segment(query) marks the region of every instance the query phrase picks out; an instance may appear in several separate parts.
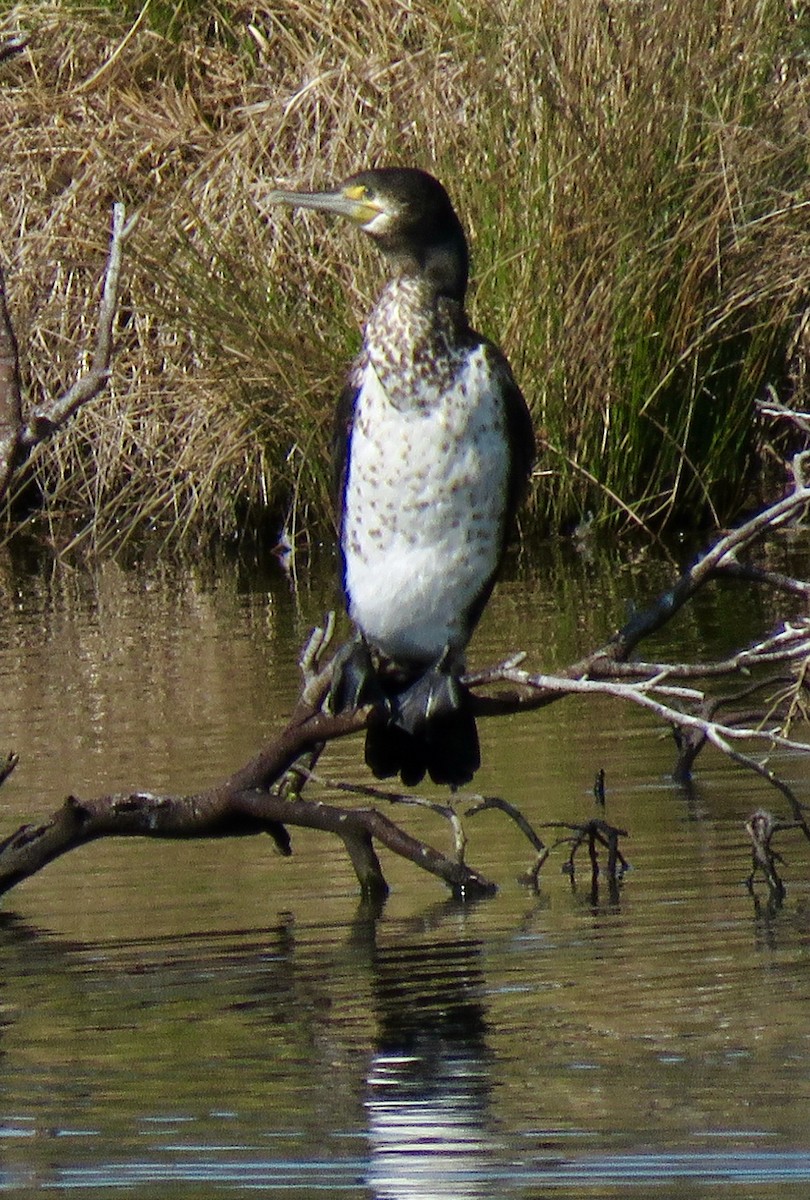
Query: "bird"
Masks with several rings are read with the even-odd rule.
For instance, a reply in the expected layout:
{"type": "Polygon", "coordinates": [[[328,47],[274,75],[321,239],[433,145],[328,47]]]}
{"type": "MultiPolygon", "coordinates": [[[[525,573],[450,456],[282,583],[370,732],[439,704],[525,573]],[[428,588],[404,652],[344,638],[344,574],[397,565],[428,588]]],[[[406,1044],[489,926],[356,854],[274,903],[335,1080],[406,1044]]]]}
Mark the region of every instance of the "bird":
{"type": "Polygon", "coordinates": [[[351,367],[337,407],[335,426],[335,484],[342,592],[356,637],[338,653],[331,698],[334,710],[373,704],[365,750],[366,762],[378,779],[399,775],[406,786],[416,786],[425,776],[454,790],[470,781],[480,765],[480,748],[470,695],[462,683],[465,649],[491,594],[518,508],[527,488],[536,448],[527,404],[501,349],[470,326],[465,307],[470,255],[464,230],[446,189],[434,176],[416,167],[388,166],[358,171],[331,190],[311,192],[272,190],[266,202],[317,210],[345,217],[375,242],[388,264],[388,278],[366,321],[360,350],[351,367]]]}

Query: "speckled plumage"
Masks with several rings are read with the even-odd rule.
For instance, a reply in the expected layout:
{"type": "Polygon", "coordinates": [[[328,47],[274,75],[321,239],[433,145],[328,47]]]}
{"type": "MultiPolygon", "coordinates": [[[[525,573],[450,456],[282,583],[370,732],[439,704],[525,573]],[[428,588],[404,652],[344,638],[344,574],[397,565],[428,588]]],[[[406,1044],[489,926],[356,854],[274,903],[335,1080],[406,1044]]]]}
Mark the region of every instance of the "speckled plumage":
{"type": "Polygon", "coordinates": [[[341,534],[345,589],[350,615],[372,645],[394,661],[426,664],[436,661],[447,647],[461,654],[503,553],[511,469],[503,388],[512,381],[504,359],[495,348],[469,331],[459,302],[445,298],[432,305],[420,280],[398,278],[388,283],[367,324],[363,350],[351,376],[355,395],[349,438],[341,534]]]}

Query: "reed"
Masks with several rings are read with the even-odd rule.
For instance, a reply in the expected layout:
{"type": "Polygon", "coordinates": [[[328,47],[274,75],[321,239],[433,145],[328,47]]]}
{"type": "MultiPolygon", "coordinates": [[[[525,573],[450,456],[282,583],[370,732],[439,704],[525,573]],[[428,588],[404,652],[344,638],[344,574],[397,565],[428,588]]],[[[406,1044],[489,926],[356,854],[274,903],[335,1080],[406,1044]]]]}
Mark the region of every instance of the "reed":
{"type": "Polygon", "coordinates": [[[754,401],[770,385],[787,401],[806,379],[808,293],[808,21],[802,5],[773,0],[625,4],[615,0],[497,0],[489,5],[431,0],[304,0],[276,6],[208,0],[137,5],[23,0],[0,17],[0,32],[23,29],[31,35],[28,53],[0,66],[0,245],[31,395],[66,386],[89,345],[111,202],[121,198],[140,219],[129,246],[116,368],[110,391],[34,458],[32,517],[59,541],[113,547],[153,529],[172,544],[287,532],[320,536],[329,528],[330,417],[345,365],[358,343],[358,325],[380,281],[381,264],[363,240],[313,214],[262,213],[261,184],[328,185],[363,165],[401,160],[430,168],[446,182],[470,230],[474,265],[473,319],[505,347],[533,409],[543,449],[529,506],[537,524],[566,530],[590,514],[599,522],[655,526],[725,520],[764,488],[754,401]]]}

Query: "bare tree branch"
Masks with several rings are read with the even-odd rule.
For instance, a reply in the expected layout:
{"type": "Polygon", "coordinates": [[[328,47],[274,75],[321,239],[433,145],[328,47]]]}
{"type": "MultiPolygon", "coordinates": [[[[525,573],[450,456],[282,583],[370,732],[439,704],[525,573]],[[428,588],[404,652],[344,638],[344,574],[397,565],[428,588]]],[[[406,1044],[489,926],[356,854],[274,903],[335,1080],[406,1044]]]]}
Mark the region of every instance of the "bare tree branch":
{"type": "Polygon", "coordinates": [[[309,782],[313,782],[327,789],[342,792],[349,795],[362,796],[375,800],[381,800],[394,805],[406,805],[425,808],[448,821],[453,831],[455,860],[463,864],[467,841],[461,821],[452,805],[439,803],[422,796],[368,785],[352,784],[342,781],[324,778],[308,768],[302,768],[299,762],[291,768],[290,774],[301,775],[309,782]]]}
{"type": "Polygon", "coordinates": [[[735,561],[726,563],[719,569],[723,575],[733,579],[760,584],[776,590],[780,590],[802,596],[810,596],[810,581],[793,578],[785,575],[748,564],[742,564],[735,561]]]}
{"type": "Polygon", "coordinates": [[[534,891],[538,890],[539,873],[550,852],[523,813],[515,806],[501,797],[493,796],[477,796],[473,804],[466,810],[466,816],[475,816],[481,812],[494,809],[504,812],[518,827],[533,847],[536,853],[535,861],[529,870],[519,877],[520,882],[530,885],[534,891]]]}
{"type": "Polygon", "coordinates": [[[749,547],[765,533],[803,516],[810,498],[810,486],[805,482],[804,475],[810,464],[810,451],[801,451],[792,461],[793,486],[786,496],[763,510],[718,540],[681,576],[672,589],[663,593],[652,606],[637,615],[613,638],[603,653],[611,660],[625,660],[643,638],[660,629],[709,581],[736,564],[738,554],[749,547]]]}
{"type": "Polygon", "coordinates": [[[613,663],[610,668],[610,676],[619,679],[626,678],[641,679],[659,676],[669,679],[694,679],[718,677],[730,678],[739,674],[748,675],[754,668],[800,662],[810,653],[810,619],[799,618],[781,628],[754,645],[743,649],[726,658],[707,662],[683,663],[670,663],[642,660],[613,663]]]}
{"type": "Polygon", "coordinates": [[[753,893],[755,876],[761,871],[765,879],[772,899],[780,906],[785,894],[785,888],[777,869],[777,863],[781,864],[785,861],[773,848],[771,844],[773,836],[778,832],[795,828],[796,822],[780,822],[767,810],[759,809],[751,815],[745,826],[752,843],[752,870],[746,881],[749,891],[753,893]]]}
{"type": "Polygon", "coordinates": [[[481,716],[492,716],[545,706],[572,694],[603,694],[644,707],[676,731],[679,754],[674,774],[677,782],[688,782],[696,755],[709,742],[737,764],[757,774],[790,802],[795,824],[810,838],[804,810],[791,788],[766,764],[735,747],[740,742],[764,744],[767,752],[778,749],[810,753],[810,743],[786,736],[778,705],[752,715],[747,723],[731,710],[743,699],[769,685],[788,685],[785,698],[789,712],[797,710],[796,690],[806,686],[810,656],[810,619],[800,616],[757,642],[722,660],[706,663],[674,663],[630,660],[630,655],[643,640],[660,629],[702,588],[716,578],[753,579],[767,586],[804,596],[810,592],[810,584],[741,564],[737,556],[765,535],[803,518],[810,496],[805,474],[810,464],[810,451],[796,454],[792,463],[793,485],[786,495],[719,539],[679,579],[625,625],[605,645],[555,675],[537,674],[518,668],[516,659],[465,676],[465,682],[474,694],[474,711],[481,716]],[[703,688],[678,687],[677,681],[749,676],[752,671],[777,664],[793,671],[793,679],[758,679],[726,697],[710,697],[703,688]],[[722,722],[716,718],[720,707],[731,712],[722,722]]]}
{"type": "Polygon", "coordinates": [[[84,405],[97,396],[105,387],[109,379],[113,350],[113,328],[118,304],[123,242],[133,225],[125,226],[125,208],[118,202],[113,207],[111,238],[100,305],[95,350],[90,368],[61,396],[39,406],[26,418],[23,413],[18,348],[6,301],[4,279],[0,271],[0,500],[7,494],[13,477],[35,446],[53,435],[84,405]]]}
{"type": "Polygon", "coordinates": [[[66,423],[80,407],[97,396],[107,384],[110,373],[113,345],[113,328],[117,307],[122,256],[125,210],[123,204],[117,202],[113,207],[111,241],[99,310],[95,352],[90,369],[82,376],[61,396],[35,409],[27,421],[21,437],[23,445],[29,448],[45,439],[66,423]]]}
{"type": "MultiPolygon", "coordinates": [[[[673,728],[681,743],[676,775],[686,781],[697,753],[707,742],[778,790],[791,806],[794,826],[810,837],[802,803],[768,765],[737,748],[742,744],[764,745],[766,754],[778,749],[810,754],[810,743],[789,735],[792,721],[804,713],[810,651],[810,618],[799,617],[721,661],[685,663],[630,660],[638,645],[661,628],[710,581],[721,577],[751,581],[801,597],[810,593],[810,584],[740,562],[739,555],[763,537],[803,517],[810,499],[810,486],[805,480],[810,450],[792,459],[793,484],[786,495],[717,540],[676,581],[597,649],[554,675],[524,669],[525,653],[464,677],[476,716],[487,717],[532,710],[574,694],[607,696],[642,707],[673,728]],[[711,696],[696,681],[745,677],[745,686],[726,696],[711,696]],[[740,704],[771,686],[782,690],[763,712],[741,713],[740,704]],[[752,671],[777,666],[784,670],[777,678],[749,678],[752,671]]],[[[365,894],[383,896],[387,888],[375,846],[380,844],[440,878],[458,896],[488,895],[495,886],[465,863],[466,836],[454,807],[416,796],[340,784],[339,790],[391,802],[425,805],[449,821],[455,838],[452,858],[413,837],[374,807],[351,809],[306,799],[301,794],[326,743],[362,731],[388,715],[368,708],[334,714],[325,708],[334,662],[329,656],[335,621],[331,615],[323,627],[315,630],[301,657],[303,681],[300,699],[287,725],[233,776],[193,796],[170,796],[138,791],[85,800],[71,796],[45,822],[24,825],[0,844],[0,894],[78,845],[106,836],[182,838],[270,834],[282,855],[291,853],[288,827],[318,828],[341,838],[365,894]]],[[[0,279],[0,498],[22,457],[101,391],[109,376],[125,227],[123,207],[116,204],[92,367],[63,396],[39,408],[26,422],[22,414],[17,347],[0,279]]],[[[598,820],[575,826],[574,848],[588,841],[595,887],[597,845],[607,847],[612,878],[623,864],[615,830],[598,820]]],[[[467,815],[496,806],[519,823],[539,857],[530,874],[534,882],[548,852],[521,813],[505,800],[478,797],[467,815]]],[[[0,769],[0,785],[17,764],[11,754],[0,769]]]]}
{"type": "Polygon", "coordinates": [[[339,836],[345,845],[365,894],[380,896],[388,890],[372,844],[374,840],[443,880],[455,895],[466,898],[491,894],[496,888],[483,875],[411,836],[374,808],[352,810],[297,798],[290,800],[273,789],[299,757],[326,742],[365,729],[374,715],[369,709],[333,715],[319,710],[328,685],[329,667],[315,685],[313,676],[304,687],[314,694],[315,705],[301,700],[287,727],[251,760],[225,781],[199,794],[179,797],[142,792],[104,796],[87,802],[72,796],[42,824],[23,826],[0,845],[0,894],[63,854],[102,836],[136,836],[160,838],[182,838],[236,836],[266,832],[272,835],[283,854],[289,852],[288,825],[322,830],[339,836]]]}
{"type": "Polygon", "coordinates": [[[7,304],[4,274],[0,266],[0,498],[4,495],[20,458],[20,441],[22,426],[22,409],[18,347],[7,304]]]}
{"type": "Polygon", "coordinates": [[[662,629],[699,590],[737,565],[737,555],[766,534],[802,517],[810,500],[810,487],[803,478],[810,461],[810,450],[795,455],[792,465],[793,485],[788,494],[719,539],[669,588],[659,595],[648,607],[634,615],[606,644],[561,671],[557,676],[538,675],[517,671],[511,663],[466,674],[463,682],[474,691],[474,710],[478,716],[491,716],[542,707],[576,691],[590,691],[579,683],[601,680],[612,686],[627,675],[639,681],[633,689],[612,694],[650,705],[650,698],[637,699],[654,684],[659,691],[664,680],[724,674],[726,667],[735,674],[767,661],[795,662],[807,653],[810,630],[801,622],[773,634],[758,647],[741,650],[723,666],[655,663],[650,664],[628,663],[629,657],[643,640],[662,629]],[[499,690],[496,695],[481,694],[479,690],[505,683],[512,685],[509,691],[499,690]]]}

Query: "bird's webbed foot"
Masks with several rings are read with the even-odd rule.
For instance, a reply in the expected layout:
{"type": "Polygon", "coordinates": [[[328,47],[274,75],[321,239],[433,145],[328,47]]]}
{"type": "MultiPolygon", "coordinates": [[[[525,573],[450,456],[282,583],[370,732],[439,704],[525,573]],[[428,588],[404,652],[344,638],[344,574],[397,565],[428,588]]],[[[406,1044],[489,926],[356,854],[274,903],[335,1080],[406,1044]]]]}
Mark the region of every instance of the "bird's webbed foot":
{"type": "Polygon", "coordinates": [[[380,683],[367,643],[362,636],[358,635],[338,650],[333,661],[333,675],[326,703],[327,710],[332,713],[348,711],[369,705],[389,710],[389,701],[380,683]]]}
{"type": "Polygon", "coordinates": [[[411,734],[417,734],[431,723],[456,714],[463,705],[464,691],[460,682],[458,669],[448,665],[446,653],[409,687],[396,696],[393,702],[392,723],[411,734]]]}

